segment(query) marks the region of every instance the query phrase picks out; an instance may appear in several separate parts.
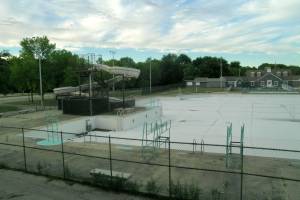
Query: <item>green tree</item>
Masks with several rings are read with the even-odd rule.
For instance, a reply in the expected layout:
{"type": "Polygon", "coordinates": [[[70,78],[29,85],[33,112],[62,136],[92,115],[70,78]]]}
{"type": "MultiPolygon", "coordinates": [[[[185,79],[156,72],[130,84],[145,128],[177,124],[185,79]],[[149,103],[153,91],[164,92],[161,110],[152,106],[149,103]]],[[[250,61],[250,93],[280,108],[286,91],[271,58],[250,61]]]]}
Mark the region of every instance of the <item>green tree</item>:
{"type": "Polygon", "coordinates": [[[176,62],[182,65],[185,65],[193,63],[192,62],[191,58],[189,57],[185,54],[180,54],[177,58],[176,62]]]}
{"type": "Polygon", "coordinates": [[[20,43],[20,44],[22,48],[20,52],[20,56],[23,57],[27,56],[34,57],[41,56],[42,59],[47,59],[51,53],[55,50],[56,45],[55,44],[51,44],[49,40],[46,36],[44,36],[40,37],[24,38],[20,43]]]}
{"type": "Polygon", "coordinates": [[[11,88],[9,79],[10,75],[9,62],[10,55],[11,56],[8,51],[1,51],[0,54],[0,93],[5,94],[7,94],[10,90],[11,88]]]}
{"type": "Polygon", "coordinates": [[[233,76],[237,76],[241,75],[241,66],[239,61],[234,61],[230,63],[229,68],[229,72],[230,70],[229,74],[233,76]]]}
{"type": "Polygon", "coordinates": [[[87,60],[86,62],[83,58],[79,58],[77,55],[73,54],[69,51],[62,49],[64,50],[56,50],[51,53],[49,57],[48,66],[46,66],[46,70],[48,81],[47,79],[48,87],[48,88],[52,89],[56,87],[65,86],[74,86],[78,85],[79,73],[79,71],[87,69],[88,65],[87,60]]]}
{"type": "Polygon", "coordinates": [[[194,76],[194,65],[193,67],[191,58],[184,54],[180,54],[177,58],[176,61],[180,66],[180,67],[183,71],[183,76],[185,80],[192,79],[194,76]]]}
{"type": "Polygon", "coordinates": [[[38,84],[38,71],[37,67],[32,67],[37,64],[36,60],[33,57],[29,56],[25,56],[23,57],[13,57],[10,62],[11,62],[10,67],[11,72],[10,81],[14,84],[17,89],[18,92],[30,92],[31,96],[31,101],[33,101],[33,93],[36,92],[38,84]]]}
{"type": "Polygon", "coordinates": [[[173,54],[168,54],[164,56],[163,55],[160,66],[161,68],[161,84],[166,85],[166,84],[170,84],[179,83],[183,81],[183,69],[181,65],[177,62],[177,55],[173,54]]]}
{"type": "Polygon", "coordinates": [[[221,65],[222,67],[222,74],[223,76],[227,76],[231,74],[230,73],[228,62],[225,59],[221,58],[206,56],[204,57],[199,57],[194,60],[193,61],[195,75],[203,77],[217,78],[220,77],[221,73],[221,65]]]}
{"type": "Polygon", "coordinates": [[[120,58],[120,60],[116,63],[119,63],[120,66],[129,67],[135,68],[133,67],[135,67],[135,63],[133,59],[129,57],[124,57],[120,58]]]}
{"type": "MultiPolygon", "coordinates": [[[[25,38],[20,42],[21,48],[22,46],[20,53],[21,62],[23,63],[19,64],[24,67],[28,73],[26,76],[32,76],[27,79],[31,80],[29,85],[27,85],[28,89],[30,90],[31,94],[36,90],[36,81],[39,73],[38,69],[37,71],[38,65],[37,58],[41,59],[42,70],[43,84],[43,90],[46,91],[50,89],[51,87],[50,80],[48,84],[49,77],[52,74],[46,72],[53,71],[51,68],[52,65],[49,64],[49,57],[51,53],[55,50],[55,44],[51,44],[49,40],[46,36],[42,36],[44,37],[39,37],[25,38]]],[[[15,70],[15,73],[19,71],[20,70],[15,70]]]]}

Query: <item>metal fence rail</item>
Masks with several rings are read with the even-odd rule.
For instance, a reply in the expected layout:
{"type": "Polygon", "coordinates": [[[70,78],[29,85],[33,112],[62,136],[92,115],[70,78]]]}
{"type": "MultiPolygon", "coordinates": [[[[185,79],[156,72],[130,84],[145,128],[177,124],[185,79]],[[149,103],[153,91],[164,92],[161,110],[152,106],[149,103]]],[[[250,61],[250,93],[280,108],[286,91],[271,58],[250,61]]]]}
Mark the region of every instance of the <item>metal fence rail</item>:
{"type": "MultiPolygon", "coordinates": [[[[18,170],[23,170],[26,172],[33,172],[29,167],[30,163],[28,157],[32,155],[31,150],[38,150],[44,152],[50,152],[62,155],[60,163],[62,170],[61,174],[63,179],[78,181],[78,177],[74,178],[70,177],[68,162],[66,159],[67,156],[75,156],[80,158],[93,160],[100,159],[106,161],[108,161],[110,181],[112,184],[108,186],[114,189],[113,182],[115,181],[114,168],[118,168],[123,167],[113,164],[120,162],[130,165],[135,164],[141,165],[153,168],[158,167],[165,168],[168,178],[165,182],[167,188],[166,192],[161,195],[177,198],[178,190],[184,190],[177,185],[173,179],[178,170],[193,171],[193,173],[203,172],[212,173],[216,173],[236,175],[240,177],[239,198],[235,198],[242,200],[244,197],[244,176],[267,178],[287,181],[300,182],[299,178],[279,176],[272,175],[261,173],[255,173],[245,170],[244,165],[245,160],[244,149],[252,149],[257,150],[281,152],[300,153],[300,150],[261,147],[238,145],[231,145],[231,147],[240,149],[242,153],[236,155],[240,163],[238,167],[234,169],[216,169],[212,167],[201,167],[189,166],[183,162],[183,164],[178,164],[176,160],[184,159],[184,156],[178,156],[176,153],[177,149],[172,146],[185,145],[190,146],[191,152],[195,152],[196,146],[201,146],[201,154],[202,152],[202,147],[218,147],[226,149],[227,145],[199,143],[195,141],[191,142],[187,142],[167,141],[168,144],[166,149],[160,150],[159,155],[163,158],[160,160],[155,158],[147,160],[141,159],[136,152],[132,150],[131,154],[128,153],[117,149],[117,145],[113,141],[135,141],[142,142],[142,139],[132,138],[127,138],[95,135],[94,137],[107,142],[102,142],[104,146],[103,155],[95,155],[86,153],[71,151],[71,147],[65,146],[66,143],[61,142],[60,148],[54,149],[39,146],[31,142],[31,146],[26,143],[25,131],[34,131],[47,132],[46,130],[42,130],[25,128],[0,126],[0,129],[14,129],[22,133],[21,141],[17,143],[4,142],[0,141],[0,145],[21,148],[23,159],[23,167],[18,170]]],[[[63,132],[59,132],[61,140],[63,141],[64,135],[76,135],[73,133],[63,132]]],[[[5,162],[0,155],[0,161],[5,162]]],[[[120,185],[123,180],[118,180],[120,185]]],[[[131,147],[135,149],[139,147],[131,147]]],[[[69,158],[71,161],[72,157],[69,158]]]]}

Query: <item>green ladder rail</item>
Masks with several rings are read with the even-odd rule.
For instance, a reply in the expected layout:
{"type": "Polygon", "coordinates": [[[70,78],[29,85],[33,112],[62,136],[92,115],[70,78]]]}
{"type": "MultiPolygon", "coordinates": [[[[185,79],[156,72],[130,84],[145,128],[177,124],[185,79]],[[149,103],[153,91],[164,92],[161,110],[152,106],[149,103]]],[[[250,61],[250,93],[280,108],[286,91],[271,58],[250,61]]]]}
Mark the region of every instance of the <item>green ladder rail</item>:
{"type": "Polygon", "coordinates": [[[226,168],[230,167],[229,166],[230,156],[232,153],[232,145],[235,144],[239,144],[240,150],[240,155],[243,155],[244,136],[245,125],[244,124],[241,126],[240,137],[240,141],[233,141],[232,138],[232,123],[230,123],[227,127],[226,147],[226,168]]]}
{"type": "Polygon", "coordinates": [[[158,121],[147,123],[149,122],[145,122],[143,127],[142,146],[142,150],[143,158],[147,152],[148,153],[154,154],[156,150],[156,149],[160,149],[163,144],[165,148],[167,148],[167,144],[170,139],[171,120],[167,121],[157,120],[158,121]]]}

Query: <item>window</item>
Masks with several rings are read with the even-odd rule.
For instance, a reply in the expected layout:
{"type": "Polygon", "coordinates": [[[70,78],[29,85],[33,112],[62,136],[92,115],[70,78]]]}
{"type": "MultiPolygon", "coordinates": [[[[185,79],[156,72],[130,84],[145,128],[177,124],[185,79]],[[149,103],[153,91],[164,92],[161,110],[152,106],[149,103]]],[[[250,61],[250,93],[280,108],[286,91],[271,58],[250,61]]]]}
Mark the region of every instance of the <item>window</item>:
{"type": "Polygon", "coordinates": [[[261,76],[261,72],[257,72],[257,77],[260,77],[261,76]]]}
{"type": "Polygon", "coordinates": [[[265,84],[264,80],[263,82],[262,80],[260,83],[260,87],[261,85],[263,87],[265,84]]]}
{"type": "Polygon", "coordinates": [[[276,75],[277,73],[277,77],[278,75],[280,78],[281,74],[281,71],[277,71],[276,75]]]}
{"type": "Polygon", "coordinates": [[[251,81],[250,84],[251,86],[255,86],[255,85],[254,81],[251,81]]]}
{"type": "Polygon", "coordinates": [[[278,86],[278,81],[274,81],[274,86],[278,86]]]}
{"type": "Polygon", "coordinates": [[[186,81],[187,86],[192,86],[193,84],[193,82],[192,81],[188,81],[187,83],[186,81]]]}
{"type": "Polygon", "coordinates": [[[251,72],[250,75],[251,77],[255,77],[255,72],[251,72]]]}

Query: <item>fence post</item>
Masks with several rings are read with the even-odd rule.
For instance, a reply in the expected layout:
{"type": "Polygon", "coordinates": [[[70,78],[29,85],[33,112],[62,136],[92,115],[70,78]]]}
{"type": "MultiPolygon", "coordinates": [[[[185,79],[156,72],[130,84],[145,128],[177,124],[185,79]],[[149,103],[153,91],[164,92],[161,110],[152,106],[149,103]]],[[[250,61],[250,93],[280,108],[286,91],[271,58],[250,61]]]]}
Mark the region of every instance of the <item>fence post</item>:
{"type": "Polygon", "coordinates": [[[172,183],[171,176],[171,158],[170,143],[170,138],[168,141],[169,146],[168,144],[168,151],[169,149],[168,154],[169,160],[168,158],[169,162],[168,164],[169,172],[169,196],[171,199],[172,195],[172,190],[171,192],[172,188],[171,189],[172,185],[171,187],[172,183]]]}
{"type": "Polygon", "coordinates": [[[62,134],[63,136],[62,130],[60,136],[61,134],[61,148],[62,158],[63,172],[63,178],[66,179],[65,169],[65,165],[64,152],[63,138],[62,134]]]}
{"type": "Polygon", "coordinates": [[[111,138],[109,134],[109,154],[110,166],[110,170],[111,184],[112,182],[112,176],[113,178],[112,173],[112,160],[111,145],[111,138]]]}
{"type": "Polygon", "coordinates": [[[241,169],[240,184],[240,200],[244,199],[243,198],[243,174],[244,172],[243,167],[244,161],[244,157],[243,150],[244,152],[243,146],[243,142],[241,142],[240,146],[241,144],[241,169]]]}
{"type": "Polygon", "coordinates": [[[27,173],[27,165],[26,152],[25,139],[24,132],[24,128],[22,128],[22,137],[23,149],[24,163],[24,168],[27,173]]]}

